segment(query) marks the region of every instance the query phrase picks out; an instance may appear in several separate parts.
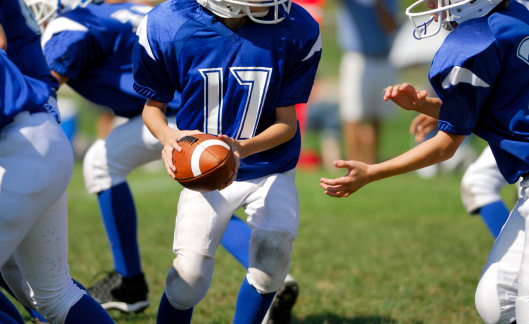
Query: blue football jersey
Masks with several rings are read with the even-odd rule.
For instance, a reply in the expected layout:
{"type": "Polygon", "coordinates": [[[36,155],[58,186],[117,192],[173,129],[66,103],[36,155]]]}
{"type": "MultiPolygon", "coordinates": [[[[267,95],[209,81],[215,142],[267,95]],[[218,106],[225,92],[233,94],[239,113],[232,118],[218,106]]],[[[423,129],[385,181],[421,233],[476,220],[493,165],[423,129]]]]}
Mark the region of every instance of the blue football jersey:
{"type": "Polygon", "coordinates": [[[36,111],[47,112],[44,104],[47,100],[50,94],[49,87],[47,83],[34,79],[23,74],[17,67],[7,56],[6,52],[0,49],[0,128],[12,121],[14,116],[23,111],[38,112],[36,111]]]}
{"type": "MultiPolygon", "coordinates": [[[[248,139],[262,132],[275,122],[275,108],[307,102],[311,91],[321,54],[321,41],[318,23],[300,6],[293,4],[289,16],[278,24],[266,25],[250,22],[235,31],[229,29],[194,0],[171,0],[158,5],[146,17],[138,29],[138,40],[134,50],[135,89],[143,95],[160,102],[168,102],[176,90],[182,94],[181,109],[176,118],[178,128],[184,130],[199,130],[213,135],[224,134],[237,139],[248,139]]],[[[296,136],[284,144],[266,151],[254,154],[242,159],[237,180],[251,179],[292,169],[296,166],[300,150],[299,128],[296,136]]],[[[288,15],[283,10],[279,15],[288,15]]]]}
{"type": "Polygon", "coordinates": [[[472,132],[486,140],[492,149],[501,173],[510,184],[516,182],[521,175],[529,171],[529,12],[523,5],[512,1],[507,9],[496,12],[487,17],[472,19],[459,25],[453,32],[449,34],[435,56],[429,74],[430,81],[442,101],[439,119],[439,129],[451,134],[468,135],[472,132]]]}
{"type": "Polygon", "coordinates": [[[54,89],[58,89],[58,82],[51,74],[43,54],[40,41],[40,30],[39,26],[30,10],[26,5],[23,0],[2,0],[0,3],[0,20],[6,34],[8,45],[6,52],[9,58],[20,70],[23,74],[40,80],[48,84],[54,89]]]}
{"type": "MultiPolygon", "coordinates": [[[[133,90],[132,55],[136,29],[146,13],[153,8],[149,6],[130,3],[111,4],[103,3],[99,5],[91,4],[86,7],[69,11],[53,20],[47,27],[43,37],[44,53],[51,70],[70,78],[68,85],[78,93],[90,101],[112,110],[115,115],[128,118],[140,114],[147,99],[133,90]]],[[[169,112],[179,108],[179,93],[172,98],[169,112]]]]}

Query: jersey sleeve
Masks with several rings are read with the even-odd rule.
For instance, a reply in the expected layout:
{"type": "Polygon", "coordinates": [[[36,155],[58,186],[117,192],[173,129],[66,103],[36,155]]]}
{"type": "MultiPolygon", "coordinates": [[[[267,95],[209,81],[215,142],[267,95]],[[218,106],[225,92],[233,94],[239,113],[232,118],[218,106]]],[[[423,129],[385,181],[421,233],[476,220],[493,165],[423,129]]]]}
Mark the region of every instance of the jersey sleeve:
{"type": "Polygon", "coordinates": [[[55,71],[59,74],[75,80],[79,74],[89,65],[90,59],[96,59],[98,49],[87,27],[71,19],[64,17],[59,17],[51,22],[45,32],[43,39],[44,54],[51,70],[55,71]]]}
{"type": "Polygon", "coordinates": [[[22,111],[33,111],[45,103],[49,96],[49,89],[47,84],[41,81],[29,77],[22,74],[18,68],[8,58],[6,53],[0,48],[0,128],[5,124],[10,121],[13,116],[22,111]]]}
{"type": "Polygon", "coordinates": [[[173,100],[176,90],[176,86],[173,81],[178,79],[178,73],[177,62],[175,58],[169,59],[162,55],[172,55],[162,50],[161,46],[173,44],[164,39],[163,35],[153,25],[150,13],[143,19],[142,23],[138,26],[136,41],[134,45],[133,56],[134,84],[134,88],[139,94],[156,101],[167,103],[173,100]],[[171,66],[165,64],[166,61],[173,62],[171,66]],[[172,74],[172,78],[169,76],[169,70],[172,74]]]}
{"type": "Polygon", "coordinates": [[[435,57],[430,70],[430,82],[442,101],[439,117],[439,129],[450,134],[461,135],[470,135],[477,123],[481,111],[490,105],[490,99],[494,91],[494,82],[498,76],[501,68],[498,54],[493,42],[488,42],[485,36],[480,38],[479,43],[467,38],[457,40],[458,43],[466,44],[467,52],[454,55],[454,48],[460,48],[460,45],[452,45],[453,39],[447,39],[435,57]]]}
{"type": "Polygon", "coordinates": [[[290,106],[295,104],[307,102],[313,86],[321,56],[322,46],[321,36],[318,23],[307,13],[303,16],[305,23],[298,25],[303,25],[303,29],[294,30],[294,35],[298,35],[296,40],[290,49],[290,53],[296,53],[294,62],[286,72],[282,81],[282,87],[280,97],[277,106],[280,107],[290,106]]]}

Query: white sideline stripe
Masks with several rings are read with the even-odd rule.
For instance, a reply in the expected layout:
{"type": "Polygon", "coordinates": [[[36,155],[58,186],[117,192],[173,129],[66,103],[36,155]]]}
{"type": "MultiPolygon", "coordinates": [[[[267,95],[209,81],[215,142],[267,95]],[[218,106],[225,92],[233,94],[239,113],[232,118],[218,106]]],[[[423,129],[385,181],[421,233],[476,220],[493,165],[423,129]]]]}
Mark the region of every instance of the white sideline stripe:
{"type": "Polygon", "coordinates": [[[230,146],[228,144],[221,140],[207,140],[203,142],[202,142],[193,152],[191,159],[191,168],[194,176],[196,177],[202,174],[202,172],[200,169],[199,161],[202,154],[205,149],[210,146],[219,145],[224,147],[230,150],[230,146]]]}
{"type": "Polygon", "coordinates": [[[474,86],[485,87],[491,86],[481,79],[471,71],[463,67],[455,66],[452,70],[442,82],[442,87],[445,89],[449,88],[452,85],[456,85],[460,83],[468,83],[474,86]]]}
{"type": "Polygon", "coordinates": [[[87,32],[88,28],[81,24],[70,19],[63,17],[58,18],[51,21],[46,29],[42,38],[41,43],[42,48],[44,48],[45,44],[51,39],[53,35],[65,31],[76,31],[87,32]]]}

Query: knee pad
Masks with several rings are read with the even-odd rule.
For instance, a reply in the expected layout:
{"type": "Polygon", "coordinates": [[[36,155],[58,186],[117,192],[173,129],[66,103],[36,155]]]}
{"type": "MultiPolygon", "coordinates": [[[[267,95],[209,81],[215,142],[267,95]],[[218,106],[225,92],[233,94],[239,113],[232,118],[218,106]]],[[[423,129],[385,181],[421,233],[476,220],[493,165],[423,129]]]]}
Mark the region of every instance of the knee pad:
{"type": "Polygon", "coordinates": [[[214,261],[213,257],[194,251],[181,251],[173,262],[173,266],[169,271],[166,281],[166,285],[165,292],[168,299],[172,306],[180,310],[185,310],[195,306],[203,299],[207,292],[210,284],[214,266],[214,261]]]}
{"type": "Polygon", "coordinates": [[[115,175],[115,170],[112,175],[111,175],[106,146],[106,142],[101,139],[97,139],[92,145],[86,153],[83,162],[83,172],[86,189],[90,194],[94,194],[110,188],[111,186],[119,184],[126,181],[126,174],[124,174],[119,176],[115,175]]]}
{"type": "Polygon", "coordinates": [[[261,294],[265,294],[277,291],[282,287],[289,270],[293,242],[295,237],[292,233],[281,231],[255,230],[251,234],[250,245],[249,267],[247,277],[248,282],[261,294]]]}

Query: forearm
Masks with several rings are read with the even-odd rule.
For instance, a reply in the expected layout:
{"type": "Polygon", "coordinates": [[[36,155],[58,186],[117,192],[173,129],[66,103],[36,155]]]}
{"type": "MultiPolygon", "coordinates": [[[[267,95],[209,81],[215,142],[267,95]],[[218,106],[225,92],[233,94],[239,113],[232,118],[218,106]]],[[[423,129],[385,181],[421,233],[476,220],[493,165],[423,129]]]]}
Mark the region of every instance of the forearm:
{"type": "Polygon", "coordinates": [[[239,141],[241,148],[241,158],[276,147],[286,142],[295,136],[297,129],[297,122],[294,106],[277,108],[276,109],[277,113],[276,114],[277,121],[261,133],[249,139],[245,140],[239,141]]]}
{"type": "Polygon", "coordinates": [[[166,116],[165,115],[165,109],[167,108],[167,104],[162,103],[151,100],[148,99],[144,107],[142,114],[142,118],[146,126],[149,130],[153,136],[154,136],[165,146],[167,139],[166,133],[172,129],[168,125],[166,116]]]}
{"type": "Polygon", "coordinates": [[[427,115],[436,119],[440,118],[439,117],[439,114],[442,103],[442,101],[438,98],[426,97],[424,103],[416,109],[414,109],[418,112],[427,115]]]}
{"type": "Polygon", "coordinates": [[[5,52],[7,49],[7,38],[4,31],[3,27],[0,23],[0,48],[4,50],[5,52]]]}
{"type": "Polygon", "coordinates": [[[60,74],[53,70],[51,70],[51,74],[57,79],[59,83],[59,87],[68,82],[70,78],[60,74]]]}
{"type": "Polygon", "coordinates": [[[436,136],[431,139],[424,142],[403,154],[385,162],[369,166],[368,171],[370,182],[413,171],[444,161],[451,158],[464,139],[464,135],[451,135],[440,131],[436,136]]]}

